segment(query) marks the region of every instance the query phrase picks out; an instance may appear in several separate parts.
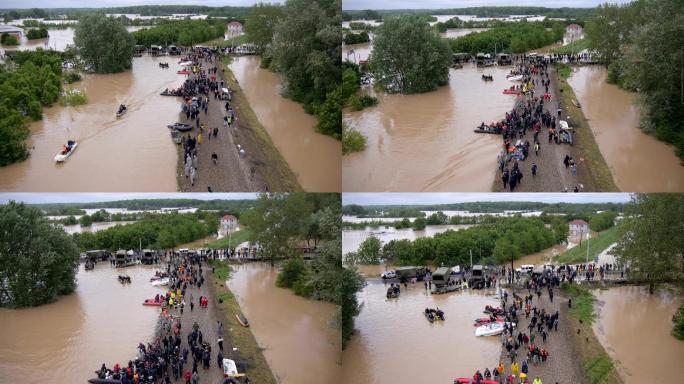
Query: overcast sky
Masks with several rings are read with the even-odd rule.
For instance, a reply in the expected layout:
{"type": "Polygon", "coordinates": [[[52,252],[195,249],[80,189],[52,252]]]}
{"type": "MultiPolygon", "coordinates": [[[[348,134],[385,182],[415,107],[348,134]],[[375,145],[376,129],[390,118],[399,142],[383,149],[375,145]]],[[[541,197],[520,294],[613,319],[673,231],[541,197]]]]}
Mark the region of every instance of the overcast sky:
{"type": "Polygon", "coordinates": [[[344,205],[350,204],[367,205],[421,205],[489,201],[529,201],[551,203],[563,202],[570,203],[609,202],[627,202],[631,199],[629,193],[343,193],[342,199],[344,205]]]}
{"type": "Polygon", "coordinates": [[[221,199],[228,200],[256,199],[257,193],[0,193],[0,204],[4,204],[11,200],[23,202],[31,204],[56,203],[81,203],[92,202],[113,201],[137,199],[186,199],[209,200],[221,199]]]}
{"type": "Polygon", "coordinates": [[[579,8],[594,7],[603,3],[628,3],[633,0],[343,0],[342,10],[383,9],[432,9],[455,8],[486,6],[539,6],[552,8],[567,7],[581,7],[579,8]]]}
{"type": "Polygon", "coordinates": [[[17,8],[89,8],[112,7],[140,5],[199,5],[216,7],[221,6],[250,6],[258,2],[271,3],[284,3],[285,0],[0,0],[0,9],[17,8]]]}

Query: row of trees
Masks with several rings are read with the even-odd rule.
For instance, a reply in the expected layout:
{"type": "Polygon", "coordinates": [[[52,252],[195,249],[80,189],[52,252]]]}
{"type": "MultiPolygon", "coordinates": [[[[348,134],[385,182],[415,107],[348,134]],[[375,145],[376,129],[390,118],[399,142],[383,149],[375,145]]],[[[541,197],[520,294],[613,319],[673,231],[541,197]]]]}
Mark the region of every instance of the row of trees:
{"type": "Polygon", "coordinates": [[[224,36],[226,28],[226,21],[221,19],[207,19],[205,20],[193,20],[165,21],[151,28],[147,28],[141,29],[132,33],[135,40],[135,44],[148,47],[152,45],[159,45],[166,46],[172,44],[183,46],[190,46],[218,38],[224,36]]]}
{"type": "Polygon", "coordinates": [[[91,232],[76,233],[72,235],[81,250],[98,249],[107,249],[111,250],[124,249],[136,249],[140,246],[159,249],[172,249],[180,244],[187,243],[208,236],[217,232],[219,223],[218,217],[212,213],[204,213],[199,218],[193,214],[184,214],[172,213],[170,214],[152,214],[135,223],[124,225],[119,225],[93,233],[91,232]]]}
{"type": "Polygon", "coordinates": [[[56,53],[39,49],[35,51],[20,51],[12,53],[10,59],[13,65],[7,66],[0,66],[0,138],[0,166],[6,165],[23,160],[28,156],[28,152],[25,141],[29,135],[27,119],[39,121],[42,117],[42,107],[53,104],[59,98],[62,73],[60,56],[56,53]]]}
{"type": "Polygon", "coordinates": [[[47,220],[39,209],[22,204],[12,202],[0,207],[0,306],[15,307],[34,306],[54,301],[58,296],[72,293],[76,286],[75,276],[79,261],[79,253],[75,243],[64,231],[47,220]]]}
{"type": "Polygon", "coordinates": [[[539,218],[496,218],[493,223],[483,224],[459,231],[449,231],[430,237],[419,238],[413,241],[407,240],[393,240],[385,244],[380,251],[378,238],[371,237],[367,238],[358,251],[346,254],[346,262],[350,264],[376,264],[383,260],[396,265],[424,265],[431,260],[437,265],[453,266],[469,263],[471,251],[474,259],[486,264],[500,264],[510,262],[528,254],[535,253],[566,240],[568,232],[567,222],[559,217],[548,227],[539,218]]]}
{"type": "Polygon", "coordinates": [[[455,52],[463,52],[472,54],[476,54],[480,52],[489,53],[498,52],[521,53],[551,44],[562,39],[564,31],[564,24],[560,22],[555,23],[552,29],[548,31],[542,23],[521,21],[517,22],[504,23],[500,26],[489,30],[477,33],[473,33],[453,39],[449,39],[451,48],[455,52]]]}
{"type": "Polygon", "coordinates": [[[541,211],[546,214],[557,213],[576,215],[599,211],[606,211],[621,212],[624,208],[624,204],[620,203],[555,203],[512,201],[483,201],[479,202],[470,202],[446,204],[391,206],[386,205],[364,206],[353,204],[344,205],[342,214],[363,217],[416,217],[426,215],[421,211],[464,211],[482,213],[497,213],[507,211],[541,211]]]}
{"type": "Polygon", "coordinates": [[[39,39],[46,38],[49,36],[48,31],[46,28],[39,28],[35,29],[29,29],[27,33],[26,34],[27,39],[31,40],[35,39],[39,39]]]}
{"type": "Polygon", "coordinates": [[[596,232],[600,232],[608,229],[614,226],[616,216],[618,215],[614,212],[610,211],[606,211],[592,216],[588,223],[591,230],[596,232]]]}
{"type": "Polygon", "coordinates": [[[604,4],[597,9],[596,16],[587,22],[586,33],[590,40],[590,45],[608,65],[608,81],[632,91],[638,91],[641,107],[641,130],[655,134],[659,139],[676,145],[679,158],[684,159],[684,79],[684,24],[680,18],[684,11],[684,3],[679,0],[638,0],[623,6],[604,4]]]}

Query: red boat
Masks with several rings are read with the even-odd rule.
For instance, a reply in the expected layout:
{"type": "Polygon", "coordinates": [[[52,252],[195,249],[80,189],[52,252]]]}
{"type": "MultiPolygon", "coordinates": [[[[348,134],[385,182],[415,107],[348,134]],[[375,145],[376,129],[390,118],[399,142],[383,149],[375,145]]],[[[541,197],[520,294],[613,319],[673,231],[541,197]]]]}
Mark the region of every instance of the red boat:
{"type": "Polygon", "coordinates": [[[522,91],[518,89],[505,89],[504,91],[503,89],[503,94],[514,94],[516,95],[521,93],[522,91]]]}
{"type": "Polygon", "coordinates": [[[176,74],[185,75],[189,75],[191,72],[187,70],[181,70],[176,72],[178,73],[176,74]]]}
{"type": "MultiPolygon", "coordinates": [[[[454,380],[454,384],[472,384],[476,383],[476,381],[470,378],[457,378],[455,379],[454,380]]],[[[484,380],[480,380],[480,384],[499,384],[499,382],[497,381],[492,380],[488,380],[482,379],[484,380]]]]}
{"type": "Polygon", "coordinates": [[[489,305],[486,305],[485,308],[484,313],[498,315],[502,315],[504,314],[504,310],[503,309],[499,307],[495,308],[489,305]]]}
{"type": "Polygon", "coordinates": [[[161,306],[163,302],[161,301],[155,301],[155,299],[146,299],[142,304],[142,305],[147,306],[161,306]]]}
{"type": "MultiPolygon", "coordinates": [[[[490,318],[486,317],[487,318],[481,318],[475,319],[474,327],[475,326],[479,326],[491,323],[491,322],[490,318]]],[[[504,322],[505,320],[501,317],[497,317],[496,320],[496,322],[504,322]]]]}

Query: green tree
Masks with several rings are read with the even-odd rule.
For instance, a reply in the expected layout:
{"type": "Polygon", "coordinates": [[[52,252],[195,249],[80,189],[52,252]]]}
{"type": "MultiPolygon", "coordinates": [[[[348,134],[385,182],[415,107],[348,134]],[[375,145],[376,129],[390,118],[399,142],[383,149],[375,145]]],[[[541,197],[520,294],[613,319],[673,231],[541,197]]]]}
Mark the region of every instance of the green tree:
{"type": "Polygon", "coordinates": [[[448,83],[449,75],[449,69],[452,60],[449,46],[427,23],[423,18],[409,15],[398,16],[385,18],[384,22],[376,31],[371,58],[371,67],[378,82],[387,92],[416,93],[430,91],[448,83]]]}
{"type": "Polygon", "coordinates": [[[382,244],[378,238],[374,236],[370,236],[363,241],[360,245],[358,250],[354,256],[354,259],[348,261],[354,264],[379,264],[380,260],[382,244]]]}
{"type": "Polygon", "coordinates": [[[90,215],[83,215],[79,220],[80,225],[83,227],[89,227],[92,225],[93,221],[90,215]]]}
{"type": "Polygon", "coordinates": [[[650,294],[654,292],[656,286],[662,282],[671,281],[684,281],[684,265],[682,253],[684,246],[684,215],[684,194],[656,194],[637,194],[633,196],[631,204],[626,209],[625,217],[620,224],[626,235],[620,238],[612,252],[620,262],[642,275],[648,281],[650,294]]]}
{"type": "Polygon", "coordinates": [[[450,221],[449,220],[447,215],[440,211],[439,211],[432,214],[428,217],[426,221],[427,225],[442,225],[446,224],[450,221]]]}
{"type": "Polygon", "coordinates": [[[493,252],[492,251],[492,256],[498,263],[502,264],[510,262],[511,270],[513,269],[513,262],[520,257],[520,249],[513,244],[509,239],[505,237],[501,237],[496,241],[493,252]]]}
{"type": "Polygon", "coordinates": [[[34,306],[54,301],[58,296],[72,293],[77,285],[75,277],[79,261],[79,254],[76,245],[63,230],[46,219],[40,210],[26,205],[12,202],[0,207],[0,306],[19,307],[34,306]]]}
{"type": "Polygon", "coordinates": [[[117,19],[100,14],[86,14],[79,21],[75,29],[74,43],[84,63],[96,73],[113,73],[125,71],[131,68],[135,40],[122,23],[117,19]]]}
{"type": "Polygon", "coordinates": [[[339,308],[340,312],[342,336],[342,349],[346,348],[347,343],[354,332],[354,318],[360,313],[361,307],[358,302],[357,294],[365,285],[365,278],[354,269],[342,268],[340,273],[341,303],[339,308]]]}
{"type": "Polygon", "coordinates": [[[250,11],[245,21],[245,29],[250,41],[256,45],[261,52],[271,43],[275,28],[284,14],[282,6],[276,4],[258,3],[251,7],[250,11]]]}
{"type": "Polygon", "coordinates": [[[413,228],[416,230],[424,230],[426,226],[426,222],[425,218],[421,217],[419,217],[415,219],[413,223],[413,228]]]}
{"type": "Polygon", "coordinates": [[[615,212],[610,211],[606,211],[595,215],[589,220],[589,225],[590,229],[596,232],[600,232],[608,229],[613,227],[615,219],[617,215],[615,212]]]}

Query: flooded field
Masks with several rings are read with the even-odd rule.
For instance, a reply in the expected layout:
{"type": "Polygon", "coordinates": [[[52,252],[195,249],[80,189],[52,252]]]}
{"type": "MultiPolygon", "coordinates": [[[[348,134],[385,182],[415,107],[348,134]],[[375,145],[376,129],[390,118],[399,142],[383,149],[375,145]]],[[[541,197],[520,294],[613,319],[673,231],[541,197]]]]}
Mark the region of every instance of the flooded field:
{"type": "Polygon", "coordinates": [[[451,69],[449,85],[432,92],[414,95],[378,94],[379,105],[359,112],[346,112],[343,117],[349,125],[356,128],[368,137],[368,145],[365,151],[344,156],[342,163],[343,175],[343,187],[345,191],[490,191],[496,168],[496,159],[501,146],[501,140],[499,136],[476,134],[472,130],[483,121],[487,123],[501,118],[512,108],[515,98],[501,92],[511,84],[505,77],[509,68],[494,68],[478,69],[468,65],[462,69],[451,69]],[[494,82],[482,82],[481,75],[486,73],[494,76],[494,82]]]}
{"type": "Polygon", "coordinates": [[[64,230],[69,234],[79,233],[86,232],[96,232],[110,228],[119,225],[125,225],[130,224],[135,222],[133,221],[120,221],[116,222],[94,222],[91,226],[87,227],[83,227],[79,224],[73,225],[67,225],[63,226],[64,230]]]}
{"type": "Polygon", "coordinates": [[[639,109],[634,104],[635,94],[623,90],[614,85],[606,83],[607,69],[601,66],[582,67],[571,76],[568,82],[573,87],[603,155],[620,190],[640,192],[663,192],[684,190],[684,170],[674,152],[675,148],[644,133],[639,128],[639,109]]]}
{"type": "Polygon", "coordinates": [[[498,363],[500,348],[499,337],[474,337],[473,319],[484,316],[482,312],[485,305],[494,305],[498,302],[489,297],[495,290],[458,292],[441,295],[428,295],[420,282],[403,291],[398,299],[386,299],[386,285],[375,279],[370,281],[359,295],[359,300],[364,305],[355,323],[357,332],[352,338],[343,354],[343,383],[384,383],[402,384],[425,383],[451,383],[455,377],[470,376],[477,369],[492,368],[498,363]],[[424,307],[438,307],[445,312],[446,322],[429,323],[423,315],[424,307]]]}
{"type": "Polygon", "coordinates": [[[390,227],[369,228],[362,230],[344,230],[342,234],[343,244],[342,251],[343,255],[357,250],[364,240],[371,236],[375,236],[384,244],[394,240],[399,240],[406,239],[411,241],[421,237],[431,237],[439,233],[445,232],[448,230],[459,230],[471,227],[471,225],[431,225],[422,230],[414,230],[409,228],[397,229],[390,227]]]}
{"type": "MultiPolygon", "coordinates": [[[[34,50],[38,48],[49,49],[60,51],[64,51],[68,45],[73,45],[74,40],[74,28],[69,27],[65,29],[48,29],[48,38],[42,39],[37,39],[29,40],[23,35],[19,41],[19,45],[14,47],[6,46],[0,46],[0,53],[4,49],[8,51],[13,50],[34,50]]],[[[126,28],[130,33],[146,27],[138,26],[127,26],[126,28]]]]}
{"type": "Polygon", "coordinates": [[[18,310],[0,309],[0,340],[0,370],[3,382],[28,383],[47,383],[62,384],[83,383],[94,376],[93,371],[106,361],[109,367],[113,362],[125,363],[137,354],[136,346],[141,341],[149,341],[153,335],[159,309],[140,305],[144,300],[164,291],[151,285],[148,280],[155,270],[154,266],[138,266],[126,268],[125,273],[131,276],[133,284],[122,286],[115,277],[124,270],[111,268],[108,262],[100,262],[93,271],[84,271],[82,265],[77,275],[78,287],[75,294],[60,298],[57,302],[38,307],[18,310]]]}
{"type": "Polygon", "coordinates": [[[280,384],[305,384],[336,383],[341,374],[340,358],[341,336],[339,332],[332,329],[329,324],[331,317],[335,311],[335,306],[326,302],[308,300],[294,295],[291,291],[274,286],[278,272],[265,263],[236,265],[228,284],[231,291],[235,294],[242,309],[249,320],[252,331],[259,345],[264,348],[263,352],[270,367],[280,384]]]}
{"type": "Polygon", "coordinates": [[[626,384],[653,382],[657,376],[658,382],[669,383],[681,382],[684,375],[684,366],[681,361],[684,354],[684,341],[680,341],[671,336],[672,319],[681,298],[662,290],[649,296],[646,287],[628,286],[593,291],[598,301],[596,306],[598,314],[597,320],[593,327],[598,339],[616,363],[618,371],[626,384]]]}
{"type": "Polygon", "coordinates": [[[82,81],[74,84],[75,88],[85,91],[89,99],[88,104],[76,107],[62,107],[57,104],[44,110],[43,120],[31,123],[31,136],[28,142],[31,154],[25,161],[0,168],[0,189],[7,191],[176,191],[176,148],[170,137],[166,124],[177,120],[180,109],[177,98],[158,96],[165,88],[178,87],[184,80],[183,75],[177,75],[174,68],[164,70],[159,68],[158,62],[172,62],[168,57],[155,58],[147,56],[133,59],[133,69],[119,74],[98,75],[85,75],[82,81]],[[78,140],[79,146],[75,153],[64,163],[56,164],[53,158],[63,144],[70,139],[78,140]],[[115,115],[119,104],[127,104],[129,112],[118,120],[115,115]]]}
{"type": "Polygon", "coordinates": [[[278,76],[269,70],[260,68],[260,58],[251,56],[237,57],[230,66],[260,123],[264,126],[275,145],[288,163],[304,189],[311,192],[324,191],[340,191],[341,185],[340,177],[341,143],[334,138],[317,133],[314,129],[316,121],[315,117],[306,113],[300,104],[280,95],[281,82],[278,76]]]}

